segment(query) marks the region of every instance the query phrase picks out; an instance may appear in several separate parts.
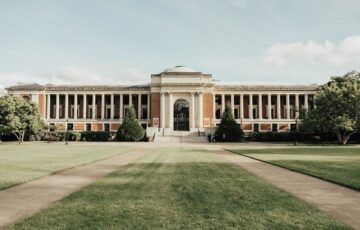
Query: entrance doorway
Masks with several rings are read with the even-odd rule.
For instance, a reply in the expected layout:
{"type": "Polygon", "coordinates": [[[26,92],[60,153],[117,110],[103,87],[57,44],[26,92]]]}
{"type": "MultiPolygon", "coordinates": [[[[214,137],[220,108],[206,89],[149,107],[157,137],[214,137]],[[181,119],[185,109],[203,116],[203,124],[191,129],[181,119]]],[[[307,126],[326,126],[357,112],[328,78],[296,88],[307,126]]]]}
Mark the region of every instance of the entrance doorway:
{"type": "Polygon", "coordinates": [[[174,130],[177,131],[189,131],[189,105],[187,101],[183,99],[178,99],[174,104],[174,130]]]}

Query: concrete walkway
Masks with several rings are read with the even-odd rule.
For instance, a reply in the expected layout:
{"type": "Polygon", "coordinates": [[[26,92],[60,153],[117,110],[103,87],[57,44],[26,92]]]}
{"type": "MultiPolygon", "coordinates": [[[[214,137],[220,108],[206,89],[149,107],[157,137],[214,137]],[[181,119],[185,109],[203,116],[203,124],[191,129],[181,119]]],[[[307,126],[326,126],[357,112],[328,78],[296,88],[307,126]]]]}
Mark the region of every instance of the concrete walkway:
{"type": "Polygon", "coordinates": [[[216,151],[216,153],[237,165],[282,189],[328,213],[342,222],[351,226],[356,229],[360,229],[360,192],[332,183],[319,179],[279,167],[244,156],[235,154],[224,150],[216,151]]]}
{"type": "Polygon", "coordinates": [[[78,190],[83,187],[92,183],[110,173],[116,171],[119,167],[127,164],[134,160],[143,156],[150,152],[149,150],[142,149],[138,149],[133,151],[112,157],[82,166],[63,171],[57,174],[45,177],[19,185],[15,187],[0,191],[0,228],[13,223],[19,220],[34,214],[40,210],[45,208],[54,202],[78,190]]]}

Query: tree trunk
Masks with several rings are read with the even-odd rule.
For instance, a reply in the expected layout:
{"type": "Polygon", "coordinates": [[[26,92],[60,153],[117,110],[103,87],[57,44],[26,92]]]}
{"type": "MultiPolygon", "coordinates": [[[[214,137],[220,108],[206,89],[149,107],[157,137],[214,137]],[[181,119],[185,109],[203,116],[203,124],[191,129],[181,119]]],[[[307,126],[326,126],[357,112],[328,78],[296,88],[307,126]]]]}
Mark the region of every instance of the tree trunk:
{"type": "Polygon", "coordinates": [[[341,143],[339,144],[346,145],[347,143],[347,142],[351,136],[352,134],[353,136],[354,132],[347,133],[345,130],[343,134],[340,134],[342,133],[338,130],[337,129],[336,133],[338,140],[341,143]]]}

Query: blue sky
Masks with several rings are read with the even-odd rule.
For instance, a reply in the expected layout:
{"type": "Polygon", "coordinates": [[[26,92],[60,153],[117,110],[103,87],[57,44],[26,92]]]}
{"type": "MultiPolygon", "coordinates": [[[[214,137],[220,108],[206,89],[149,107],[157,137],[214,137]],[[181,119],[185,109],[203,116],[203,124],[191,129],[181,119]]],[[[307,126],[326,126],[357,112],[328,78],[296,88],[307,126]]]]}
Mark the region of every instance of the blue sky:
{"type": "Polygon", "coordinates": [[[138,0],[118,1],[82,1],[76,0],[66,1],[36,0],[32,1],[2,0],[0,4],[0,88],[21,82],[32,82],[60,84],[70,83],[75,84],[119,83],[123,81],[149,80],[150,74],[160,72],[165,68],[177,65],[185,65],[206,73],[211,73],[216,80],[250,83],[282,83],[300,84],[323,83],[333,75],[339,75],[355,69],[360,70],[360,1],[356,0],[227,0],[183,0],[179,1],[161,0],[142,1],[138,0]]]}

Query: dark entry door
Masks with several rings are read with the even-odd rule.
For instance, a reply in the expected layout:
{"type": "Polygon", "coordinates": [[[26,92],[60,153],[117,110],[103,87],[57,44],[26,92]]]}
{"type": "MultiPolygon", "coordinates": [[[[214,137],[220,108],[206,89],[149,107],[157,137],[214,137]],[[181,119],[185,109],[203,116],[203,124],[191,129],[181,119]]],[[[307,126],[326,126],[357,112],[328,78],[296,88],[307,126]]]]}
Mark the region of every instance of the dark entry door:
{"type": "Polygon", "coordinates": [[[180,99],[176,101],[174,105],[174,130],[179,131],[188,131],[189,129],[189,107],[187,101],[182,99],[180,99]]]}

